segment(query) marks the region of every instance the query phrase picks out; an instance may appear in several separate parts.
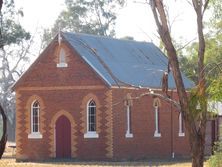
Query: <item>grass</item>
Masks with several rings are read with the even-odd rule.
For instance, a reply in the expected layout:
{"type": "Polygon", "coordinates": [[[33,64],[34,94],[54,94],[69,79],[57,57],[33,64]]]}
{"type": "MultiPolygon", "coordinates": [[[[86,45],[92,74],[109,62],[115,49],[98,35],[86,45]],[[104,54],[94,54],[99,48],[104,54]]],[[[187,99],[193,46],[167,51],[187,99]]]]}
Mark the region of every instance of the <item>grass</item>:
{"type": "MultiPolygon", "coordinates": [[[[91,162],[73,161],[68,160],[66,161],[59,161],[53,160],[45,162],[16,162],[15,157],[15,155],[12,155],[12,149],[7,146],[12,144],[7,144],[6,150],[4,154],[2,159],[0,161],[0,167],[49,167],[62,167],[66,166],[79,167],[125,167],[132,167],[136,166],[141,167],[185,167],[191,167],[191,162],[188,160],[179,160],[175,159],[165,160],[155,159],[144,161],[137,161],[117,162],[91,162]]],[[[206,163],[205,162],[205,167],[207,167],[206,163]]]]}
{"type": "Polygon", "coordinates": [[[19,167],[62,167],[66,166],[79,167],[114,167],[112,166],[119,167],[128,167],[126,166],[132,167],[136,166],[141,167],[154,167],[158,166],[165,167],[190,167],[192,163],[188,162],[182,162],[176,161],[172,162],[168,161],[160,161],[162,162],[156,161],[145,161],[133,162],[135,161],[129,162],[75,162],[77,161],[72,162],[68,161],[64,162],[53,161],[47,162],[19,162],[19,163],[15,161],[15,158],[9,157],[5,157],[1,160],[0,161],[0,167],[5,167],[9,166],[14,167],[14,166],[19,167]]]}

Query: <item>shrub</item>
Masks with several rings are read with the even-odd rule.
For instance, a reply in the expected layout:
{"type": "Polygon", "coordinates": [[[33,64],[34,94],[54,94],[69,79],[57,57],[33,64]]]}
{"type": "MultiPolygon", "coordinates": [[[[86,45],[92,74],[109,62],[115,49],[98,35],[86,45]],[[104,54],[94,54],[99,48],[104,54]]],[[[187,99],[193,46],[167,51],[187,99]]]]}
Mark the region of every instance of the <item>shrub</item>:
{"type": "Polygon", "coordinates": [[[216,142],[214,148],[214,153],[210,158],[208,162],[210,167],[222,167],[222,142],[220,141],[221,142],[216,142]]]}

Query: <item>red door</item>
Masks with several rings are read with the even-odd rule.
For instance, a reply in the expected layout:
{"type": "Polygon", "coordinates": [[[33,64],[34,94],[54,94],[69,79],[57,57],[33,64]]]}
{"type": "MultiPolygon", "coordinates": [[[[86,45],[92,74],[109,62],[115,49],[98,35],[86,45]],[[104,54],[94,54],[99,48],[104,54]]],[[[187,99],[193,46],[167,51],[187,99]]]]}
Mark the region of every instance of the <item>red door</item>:
{"type": "Polygon", "coordinates": [[[56,157],[59,158],[70,158],[71,156],[71,125],[69,120],[64,116],[60,116],[56,122],[56,157]]]}

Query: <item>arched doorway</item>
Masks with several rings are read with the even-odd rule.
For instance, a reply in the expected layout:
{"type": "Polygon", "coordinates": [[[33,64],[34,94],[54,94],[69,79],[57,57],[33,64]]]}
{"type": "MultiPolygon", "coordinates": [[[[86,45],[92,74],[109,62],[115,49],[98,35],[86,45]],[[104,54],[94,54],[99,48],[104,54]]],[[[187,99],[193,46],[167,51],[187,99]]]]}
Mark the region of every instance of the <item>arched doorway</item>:
{"type": "Polygon", "coordinates": [[[55,131],[56,129],[56,158],[71,158],[71,124],[69,120],[66,116],[62,115],[57,119],[56,124],[55,131]]]}

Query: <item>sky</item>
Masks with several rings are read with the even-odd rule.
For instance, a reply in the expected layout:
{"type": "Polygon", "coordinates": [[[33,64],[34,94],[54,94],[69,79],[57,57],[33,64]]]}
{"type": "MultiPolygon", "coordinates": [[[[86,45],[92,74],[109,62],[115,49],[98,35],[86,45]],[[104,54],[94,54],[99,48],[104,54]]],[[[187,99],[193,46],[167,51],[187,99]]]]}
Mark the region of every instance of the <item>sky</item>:
{"type": "MultiPolygon", "coordinates": [[[[141,41],[156,42],[158,38],[156,28],[150,8],[148,4],[140,3],[145,0],[129,0],[126,6],[118,12],[117,16],[116,31],[116,37],[119,38],[126,36],[132,36],[136,40],[141,41]]],[[[24,13],[24,17],[20,21],[24,28],[34,34],[39,29],[53,26],[55,20],[59,14],[65,7],[64,0],[15,0],[16,8],[22,8],[24,13]]],[[[171,31],[173,32],[173,36],[178,40],[182,38],[186,41],[191,40],[196,37],[196,32],[194,12],[191,7],[186,1],[178,0],[167,0],[168,5],[170,22],[173,23],[171,31]]]]}

